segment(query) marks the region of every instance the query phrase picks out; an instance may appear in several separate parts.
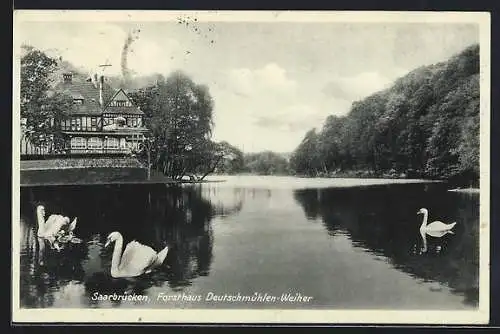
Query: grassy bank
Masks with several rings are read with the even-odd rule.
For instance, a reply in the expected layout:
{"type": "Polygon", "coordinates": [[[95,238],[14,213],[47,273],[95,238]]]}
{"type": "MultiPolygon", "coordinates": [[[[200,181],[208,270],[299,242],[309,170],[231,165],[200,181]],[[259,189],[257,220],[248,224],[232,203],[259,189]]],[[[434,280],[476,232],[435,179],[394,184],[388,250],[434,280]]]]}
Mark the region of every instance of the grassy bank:
{"type": "Polygon", "coordinates": [[[146,173],[145,169],[135,168],[97,167],[91,168],[85,168],[44,169],[38,170],[33,169],[29,170],[21,170],[20,180],[21,186],[51,185],[80,184],[104,184],[108,183],[141,182],[146,180],[146,173]]]}
{"type": "Polygon", "coordinates": [[[63,159],[29,160],[21,160],[20,169],[20,186],[48,186],[71,185],[91,185],[114,184],[187,184],[212,182],[214,181],[206,181],[174,180],[152,169],[149,180],[147,170],[137,160],[129,158],[109,158],[83,159],[65,158],[63,159]]]}

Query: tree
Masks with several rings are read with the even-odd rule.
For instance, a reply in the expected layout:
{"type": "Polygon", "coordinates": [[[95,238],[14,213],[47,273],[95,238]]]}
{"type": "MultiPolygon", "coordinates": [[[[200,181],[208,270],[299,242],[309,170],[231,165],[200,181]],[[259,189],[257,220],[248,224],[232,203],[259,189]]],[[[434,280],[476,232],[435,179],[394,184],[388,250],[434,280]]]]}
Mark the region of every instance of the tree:
{"type": "Polygon", "coordinates": [[[26,119],[26,134],[30,142],[37,146],[45,146],[53,150],[59,150],[64,148],[64,140],[60,128],[61,122],[67,118],[67,112],[73,108],[73,103],[70,97],[60,93],[50,91],[51,85],[51,75],[57,68],[57,60],[48,56],[41,51],[29,46],[23,46],[24,53],[21,59],[21,85],[20,97],[21,103],[20,107],[21,113],[21,118],[26,119]]]}
{"type": "Polygon", "coordinates": [[[270,151],[262,151],[264,152],[250,153],[246,154],[244,158],[245,162],[245,171],[255,174],[262,175],[283,175],[289,173],[288,164],[286,158],[277,153],[270,151]]]}
{"type": "Polygon", "coordinates": [[[225,141],[219,142],[219,147],[222,157],[215,170],[219,173],[232,174],[243,172],[244,168],[244,156],[243,152],[236,147],[232,145],[225,141]]]}
{"type": "Polygon", "coordinates": [[[158,78],[156,85],[148,87],[132,94],[131,97],[146,114],[145,125],[150,129],[152,138],[154,138],[155,146],[151,151],[153,155],[152,167],[166,175],[175,179],[179,179],[187,175],[193,175],[198,173],[205,174],[204,168],[212,169],[212,164],[207,165],[207,160],[210,155],[212,159],[217,147],[210,141],[213,125],[212,115],[213,101],[206,86],[195,84],[188,76],[181,72],[174,72],[165,81],[162,77],[158,78]]]}
{"type": "Polygon", "coordinates": [[[344,134],[343,129],[345,126],[346,117],[339,117],[331,115],[327,118],[323,127],[319,135],[319,154],[326,170],[331,171],[335,171],[343,168],[344,163],[346,160],[343,137],[344,134]]]}
{"type": "Polygon", "coordinates": [[[308,131],[305,136],[301,143],[293,153],[290,159],[290,166],[296,173],[314,176],[316,176],[321,169],[322,169],[322,165],[319,148],[319,139],[317,134],[316,129],[311,129],[313,130],[308,131]]]}

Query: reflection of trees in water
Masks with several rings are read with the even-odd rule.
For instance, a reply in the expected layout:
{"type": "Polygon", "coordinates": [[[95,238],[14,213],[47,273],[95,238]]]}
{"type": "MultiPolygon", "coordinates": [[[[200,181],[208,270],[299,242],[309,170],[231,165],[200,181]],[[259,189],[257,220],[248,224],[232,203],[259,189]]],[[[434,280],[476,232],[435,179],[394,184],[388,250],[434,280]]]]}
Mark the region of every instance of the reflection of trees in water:
{"type": "Polygon", "coordinates": [[[296,190],[294,196],[297,202],[302,206],[307,217],[311,219],[317,215],[321,216],[329,234],[334,234],[338,231],[346,231],[354,246],[363,248],[371,252],[388,258],[395,268],[402,270],[413,276],[424,280],[437,281],[448,285],[452,290],[465,296],[465,303],[475,305],[478,301],[479,253],[479,204],[478,197],[466,197],[441,191],[433,191],[432,187],[426,190],[420,185],[406,185],[345,189],[317,189],[296,190]],[[427,237],[428,251],[421,254],[422,239],[419,232],[422,217],[415,214],[420,207],[427,207],[430,212],[430,221],[439,219],[447,222],[458,221],[453,235],[447,234],[441,238],[427,237]]]}
{"type": "Polygon", "coordinates": [[[36,232],[36,228],[27,224],[25,219],[21,219],[21,239],[20,280],[20,304],[24,307],[50,307],[55,303],[54,296],[50,291],[59,290],[65,287],[72,281],[83,282],[85,274],[81,265],[81,261],[86,255],[85,247],[73,244],[59,253],[51,248],[46,240],[37,237],[36,232]]]}
{"type": "Polygon", "coordinates": [[[204,199],[210,202],[212,206],[213,216],[224,217],[230,216],[239,212],[242,210],[245,197],[245,189],[239,188],[221,188],[216,185],[206,184],[202,186],[198,186],[204,199]]]}
{"type": "Polygon", "coordinates": [[[298,190],[294,192],[294,196],[297,201],[301,204],[305,214],[307,218],[312,220],[317,219],[320,214],[320,210],[319,199],[320,189],[309,189],[305,190],[298,190]]]}
{"type": "MultiPolygon", "coordinates": [[[[209,275],[211,266],[213,241],[211,222],[213,216],[234,213],[241,209],[241,203],[237,202],[234,207],[212,205],[210,198],[205,198],[199,186],[187,187],[156,185],[151,186],[122,185],[116,186],[66,187],[52,187],[34,188],[29,191],[21,191],[21,210],[27,215],[30,227],[35,225],[34,212],[36,204],[41,202],[46,206],[47,214],[58,213],[78,218],[78,224],[75,233],[85,241],[81,244],[87,253],[79,256],[65,252],[66,256],[51,255],[49,261],[60,262],[61,266],[66,262],[79,264],[79,269],[73,264],[69,278],[84,281],[86,295],[82,297],[82,302],[91,307],[101,303],[88,298],[96,291],[103,293],[143,292],[153,286],[163,286],[167,280],[171,288],[180,288],[189,284],[196,277],[209,275]],[[106,237],[111,231],[118,231],[124,236],[124,245],[134,239],[153,248],[157,251],[168,245],[170,250],[164,264],[159,271],[134,279],[114,279],[109,276],[112,248],[103,249],[106,237]]],[[[52,266],[47,274],[52,281],[43,281],[44,275],[31,275],[27,270],[21,275],[24,282],[21,291],[22,298],[29,298],[30,294],[37,294],[46,298],[53,298],[52,289],[59,289],[70,273],[52,266]]],[[[22,261],[32,262],[35,258],[34,253],[28,253],[29,247],[21,247],[27,251],[22,256],[22,261]]],[[[50,306],[52,301],[42,305],[50,306]]]]}

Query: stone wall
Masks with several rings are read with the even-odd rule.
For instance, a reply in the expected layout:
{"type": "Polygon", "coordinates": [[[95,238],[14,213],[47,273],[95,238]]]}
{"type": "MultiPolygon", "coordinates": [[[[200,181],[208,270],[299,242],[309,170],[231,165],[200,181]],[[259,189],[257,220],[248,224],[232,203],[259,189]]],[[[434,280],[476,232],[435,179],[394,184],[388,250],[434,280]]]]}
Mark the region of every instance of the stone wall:
{"type": "Polygon", "coordinates": [[[57,159],[39,160],[21,161],[20,172],[20,185],[81,184],[105,183],[122,182],[132,182],[145,181],[147,178],[147,169],[134,159],[120,158],[104,158],[100,159],[57,159]]]}

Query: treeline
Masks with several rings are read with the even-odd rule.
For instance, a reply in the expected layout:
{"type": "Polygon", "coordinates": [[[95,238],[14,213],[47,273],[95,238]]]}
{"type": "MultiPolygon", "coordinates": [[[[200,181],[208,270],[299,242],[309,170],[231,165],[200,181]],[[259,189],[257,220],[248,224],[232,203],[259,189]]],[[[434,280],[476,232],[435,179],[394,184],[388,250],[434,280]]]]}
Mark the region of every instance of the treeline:
{"type": "Polygon", "coordinates": [[[290,168],[296,175],[319,176],[333,176],[353,173],[358,176],[419,177],[434,179],[445,179],[469,185],[477,183],[479,174],[479,45],[473,45],[445,62],[419,68],[398,79],[393,86],[354,103],[346,116],[329,116],[320,130],[313,129],[308,132],[301,143],[292,154],[290,161],[290,168]]]}
{"type": "Polygon", "coordinates": [[[225,142],[224,142],[227,152],[231,152],[231,154],[226,154],[214,172],[221,174],[246,174],[244,173],[262,175],[289,175],[291,172],[287,158],[282,154],[277,153],[270,151],[266,151],[254,153],[244,153],[237,148],[225,142]]]}

